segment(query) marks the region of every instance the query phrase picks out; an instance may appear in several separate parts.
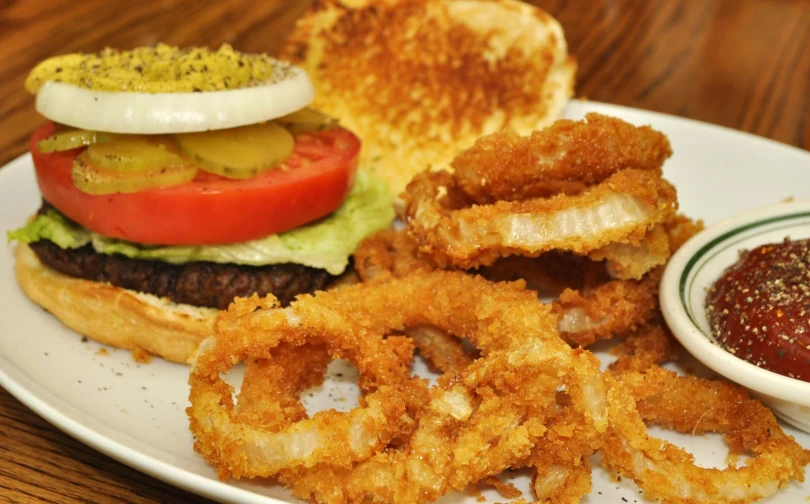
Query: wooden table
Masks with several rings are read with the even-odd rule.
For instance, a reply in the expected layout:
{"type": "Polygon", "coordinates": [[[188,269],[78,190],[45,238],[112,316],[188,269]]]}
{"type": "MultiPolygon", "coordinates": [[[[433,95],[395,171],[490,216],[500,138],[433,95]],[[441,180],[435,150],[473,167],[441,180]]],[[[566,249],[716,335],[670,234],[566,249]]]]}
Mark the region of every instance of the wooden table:
{"type": "MultiPolygon", "coordinates": [[[[588,99],[636,107],[706,121],[757,134],[810,150],[810,3],[805,0],[539,0],[535,2],[562,21],[571,51],[579,62],[577,95],[588,99]]],[[[0,165],[25,152],[28,135],[44,120],[34,112],[33,99],[23,91],[23,80],[34,63],[53,54],[75,51],[96,51],[106,46],[126,48],[163,41],[171,44],[216,46],[227,41],[243,52],[276,52],[294,20],[306,9],[308,1],[266,0],[260,3],[246,0],[175,0],[132,2],[133,8],[105,0],[0,0],[0,165]]],[[[0,390],[0,415],[3,425],[0,436],[0,499],[15,502],[202,502],[199,498],[137,472],[77,442],[35,415],[5,391],[0,390]]]]}

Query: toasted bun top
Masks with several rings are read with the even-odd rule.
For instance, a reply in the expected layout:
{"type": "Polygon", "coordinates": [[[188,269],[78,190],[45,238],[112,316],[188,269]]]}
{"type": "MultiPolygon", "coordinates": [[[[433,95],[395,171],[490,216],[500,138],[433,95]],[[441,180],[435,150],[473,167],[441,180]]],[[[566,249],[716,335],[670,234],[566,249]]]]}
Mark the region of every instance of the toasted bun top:
{"type": "Polygon", "coordinates": [[[446,166],[458,152],[470,146],[478,137],[507,127],[524,134],[556,120],[572,92],[576,64],[568,55],[564,34],[558,22],[542,10],[515,0],[320,0],[299,20],[280,56],[298,63],[308,71],[317,91],[313,106],[340,119],[343,125],[358,134],[364,142],[361,162],[385,178],[395,193],[399,193],[416,172],[446,166]]]}

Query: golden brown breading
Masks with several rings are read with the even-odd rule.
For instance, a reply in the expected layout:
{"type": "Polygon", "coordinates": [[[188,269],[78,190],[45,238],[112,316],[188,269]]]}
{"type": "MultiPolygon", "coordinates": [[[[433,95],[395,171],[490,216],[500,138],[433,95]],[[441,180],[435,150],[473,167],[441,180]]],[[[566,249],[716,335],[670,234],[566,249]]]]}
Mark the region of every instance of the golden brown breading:
{"type": "Polygon", "coordinates": [[[464,268],[492,265],[499,257],[513,255],[537,256],[554,248],[584,255],[612,243],[639,245],[649,229],[673,217],[677,206],[677,196],[674,187],[655,172],[632,169],[618,171],[604,181],[575,196],[559,194],[549,198],[539,198],[517,201],[501,201],[488,205],[470,205],[465,199],[452,174],[443,171],[421,173],[410,183],[405,194],[405,214],[410,235],[419,243],[419,251],[432,255],[436,263],[464,268]]]}
{"type": "Polygon", "coordinates": [[[660,171],[664,162],[673,152],[666,136],[648,126],[635,126],[617,118],[591,113],[583,121],[559,120],[546,128],[532,132],[530,136],[521,136],[511,131],[505,131],[482,137],[470,148],[458,155],[452,162],[453,171],[462,189],[475,203],[486,204],[501,200],[519,200],[537,197],[548,197],[559,193],[576,194],[588,186],[598,183],[620,170],[629,168],[660,171]]]}
{"type": "Polygon", "coordinates": [[[563,31],[558,22],[542,10],[515,0],[465,1],[415,0],[372,0],[362,1],[320,0],[299,20],[280,56],[301,65],[310,75],[317,91],[313,106],[337,118],[364,141],[360,162],[386,179],[395,195],[402,191],[413,175],[429,167],[445,167],[457,153],[471,145],[479,136],[506,128],[525,133],[556,120],[572,93],[576,64],[568,55],[563,31]]]}

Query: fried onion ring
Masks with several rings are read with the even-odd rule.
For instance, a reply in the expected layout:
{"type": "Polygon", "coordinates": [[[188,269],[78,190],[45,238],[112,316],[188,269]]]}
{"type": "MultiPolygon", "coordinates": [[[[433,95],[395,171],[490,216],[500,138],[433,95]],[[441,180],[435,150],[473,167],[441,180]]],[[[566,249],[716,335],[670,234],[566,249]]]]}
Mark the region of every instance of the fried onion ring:
{"type": "MultiPolygon", "coordinates": [[[[621,336],[628,338],[619,349],[625,355],[615,367],[640,370],[675,357],[681,348],[659,320],[658,288],[663,270],[660,266],[648,271],[640,280],[583,281],[570,274],[569,284],[574,288],[565,289],[554,303],[555,310],[560,316],[559,328],[562,337],[571,344],[586,346],[598,340],[621,336]]],[[[694,221],[682,215],[677,215],[654,230],[656,234],[665,233],[653,240],[660,241],[660,256],[668,256],[704,227],[701,221],[694,221]]],[[[594,278],[593,272],[587,271],[587,278],[594,278]]],[[[633,254],[628,257],[630,263],[633,259],[633,254]]],[[[638,261],[644,260],[644,254],[638,261]]],[[[649,263],[644,269],[655,263],[649,263]]]]}
{"type": "Polygon", "coordinates": [[[305,390],[322,384],[330,359],[328,352],[320,345],[293,346],[282,343],[274,349],[272,359],[250,360],[246,361],[246,369],[235,409],[235,417],[238,421],[254,424],[275,432],[287,425],[307,418],[306,408],[298,399],[300,393],[305,390]]]}
{"type": "MultiPolygon", "coordinates": [[[[355,253],[355,267],[359,276],[364,282],[385,280],[396,277],[400,277],[419,271],[433,271],[438,267],[427,258],[419,254],[415,244],[404,231],[384,230],[373,234],[364,239],[355,253]]],[[[404,329],[405,335],[411,338],[422,356],[426,359],[431,369],[440,372],[457,372],[467,367],[475,358],[464,347],[460,339],[454,336],[429,325],[423,324],[404,329]]]]}
{"type": "Polygon", "coordinates": [[[608,366],[609,371],[616,373],[628,371],[644,371],[655,365],[677,360],[683,348],[672,334],[661,317],[660,313],[656,312],[656,316],[649,322],[624,337],[624,341],[611,349],[612,353],[618,355],[617,359],[608,366]]]}
{"type": "Polygon", "coordinates": [[[671,255],[669,237],[663,225],[658,225],[649,231],[638,245],[623,243],[613,243],[589,253],[588,257],[596,261],[605,261],[607,272],[613,279],[627,280],[632,279],[636,280],[640,279],[648,272],[659,266],[665,265],[671,255]]]}
{"type": "MultiPolygon", "coordinates": [[[[559,297],[552,302],[553,310],[559,316],[558,329],[562,338],[573,345],[584,347],[600,340],[635,331],[653,317],[657,311],[657,295],[661,272],[660,268],[648,273],[639,281],[610,280],[605,270],[605,265],[582,256],[552,251],[535,258],[515,256],[500,259],[493,265],[479,270],[482,275],[493,281],[526,280],[530,288],[546,296],[559,297]]],[[[375,234],[364,240],[357,252],[356,267],[362,280],[385,279],[405,276],[414,271],[431,271],[438,268],[429,258],[420,254],[414,241],[403,231],[386,230],[375,234]]],[[[434,368],[444,371],[460,369],[469,358],[456,338],[432,329],[416,337],[408,332],[423,355],[435,355],[428,360],[434,368]]]]}
{"type": "Polygon", "coordinates": [[[655,172],[628,169],[617,172],[602,182],[575,196],[561,194],[547,199],[534,199],[518,201],[501,201],[485,206],[471,206],[459,189],[453,175],[447,172],[426,172],[415,176],[404,194],[406,218],[409,232],[419,245],[419,249],[441,265],[451,265],[465,269],[493,264],[500,256],[518,255],[535,256],[553,249],[585,254],[614,243],[639,245],[649,229],[673,217],[677,206],[676,191],[655,172]]]}
{"type": "Polygon", "coordinates": [[[659,172],[663,163],[673,152],[666,136],[648,126],[638,127],[619,119],[589,112],[582,121],[558,120],[548,127],[523,137],[509,130],[482,137],[470,148],[458,155],[451,163],[458,184],[471,200],[478,204],[489,204],[498,201],[511,201],[553,196],[560,193],[577,194],[588,186],[601,182],[618,171],[629,168],[659,172]]]}
{"type": "Polygon", "coordinates": [[[217,320],[215,335],[202,343],[193,362],[189,379],[191,406],[187,409],[191,431],[196,436],[195,449],[213,464],[222,478],[268,476],[290,467],[310,466],[322,461],[345,465],[367,457],[397,436],[409,425],[408,410],[424,383],[409,378],[410,342],[405,338],[383,338],[364,333],[362,328],[348,321],[338,327],[328,323],[341,315],[317,310],[311,303],[300,300],[293,306],[283,309],[277,308],[273,300],[261,300],[256,296],[238,301],[217,320]],[[371,393],[361,398],[361,406],[349,412],[325,411],[286,426],[284,418],[256,424],[246,421],[246,415],[236,412],[232,398],[233,390],[220,376],[238,362],[247,359],[272,359],[274,350],[283,342],[295,346],[316,343],[323,345],[332,357],[346,358],[360,371],[360,388],[371,393]],[[337,442],[345,448],[336,456],[330,448],[337,442]],[[280,430],[264,427],[269,423],[284,427],[280,430]]]}
{"type": "MultiPolygon", "coordinates": [[[[309,471],[297,471],[294,477],[281,476],[297,496],[323,502],[363,501],[406,502],[432,500],[452,488],[460,489],[489,475],[527,462],[520,457],[535,443],[544,443],[542,436],[533,442],[529,433],[540,429],[545,419],[552,423],[557,410],[549,400],[557,395],[548,385],[550,378],[565,368],[575,376],[562,382],[573,397],[574,406],[567,406],[583,420],[576,430],[578,438],[591,440],[591,454],[605,428],[604,393],[598,363],[591,353],[574,353],[556,336],[548,337],[549,325],[540,330],[539,314],[548,313],[548,307],[540,304],[532,293],[527,292],[505,304],[501,303],[506,284],[494,284],[461,273],[435,272],[430,290],[408,291],[407,295],[426,300],[424,307],[413,307],[419,312],[439,306],[439,313],[451,313],[456,326],[445,326],[440,319],[432,319],[431,324],[446,331],[472,324],[464,333],[486,355],[458,374],[446,374],[437,388],[431,390],[431,399],[419,417],[419,424],[406,450],[381,453],[349,469],[322,467],[309,471]],[[498,339],[495,348],[517,344],[524,345],[505,354],[501,349],[492,354],[493,340],[479,334],[484,329],[521,337],[511,341],[498,339]],[[529,400],[534,412],[519,409],[502,398],[517,399],[529,400]],[[507,311],[496,316],[502,321],[494,324],[492,308],[496,305],[507,311]],[[500,386],[488,392],[487,382],[491,387],[507,378],[508,393],[500,386]],[[444,417],[449,412],[455,412],[456,420],[444,417]],[[499,379],[487,378],[490,373],[498,373],[499,379]],[[455,441],[447,437],[452,431],[455,441]],[[493,291],[502,293],[492,298],[493,291]]],[[[561,421],[555,431],[555,439],[569,438],[572,427],[561,421]]],[[[422,275],[414,275],[394,282],[389,288],[398,291],[422,275]]],[[[380,292],[375,290],[371,295],[378,299],[380,292]]]]}
{"type": "Polygon", "coordinates": [[[414,276],[385,283],[359,284],[312,296],[301,296],[286,309],[276,309],[274,302],[255,298],[237,301],[217,322],[215,335],[202,343],[192,366],[189,380],[191,405],[187,411],[196,440],[194,448],[216,467],[221,477],[270,476],[283,469],[311,466],[328,460],[333,466],[347,465],[367,457],[403,431],[402,427],[410,422],[407,411],[417,393],[412,390],[421,380],[407,380],[409,370],[394,342],[402,340],[380,336],[424,323],[470,337],[476,332],[475,344],[484,349],[504,349],[543,332],[556,340],[555,319],[521,284],[503,284],[494,290],[486,280],[461,273],[435,272],[427,276],[414,276]],[[272,350],[282,342],[297,346],[315,342],[324,345],[332,356],[347,359],[359,369],[361,390],[375,390],[366,396],[360,407],[346,414],[327,410],[276,433],[257,426],[239,423],[234,411],[232,388],[219,377],[236,363],[249,358],[272,359],[272,350]],[[517,330],[503,330],[497,323],[504,324],[504,306],[525,307],[529,302],[534,306],[533,332],[522,335],[517,330]],[[457,322],[458,313],[470,312],[470,296],[473,292],[477,303],[476,317],[463,326],[457,322]],[[338,441],[347,448],[338,456],[329,453],[328,446],[338,441]],[[404,299],[432,299],[428,305],[402,303],[404,299]]]}
{"type": "Polygon", "coordinates": [[[613,380],[608,394],[611,423],[602,449],[605,465],[634,480],[649,498],[671,503],[691,503],[695,502],[734,503],[751,502],[768,496],[792,479],[803,481],[804,467],[810,459],[806,451],[780,429],[772,412],[741,389],[727,382],[705,380],[692,376],[679,376],[674,372],[651,366],[645,373],[631,372],[623,373],[613,380]],[[644,421],[657,424],[683,432],[695,433],[718,432],[724,436],[733,454],[749,453],[754,455],[738,467],[730,466],[724,469],[697,467],[690,453],[665,441],[649,437],[644,421]]]}
{"type": "MultiPolygon", "coordinates": [[[[604,431],[590,424],[589,419],[580,408],[571,408],[569,390],[557,393],[564,396],[566,400],[558,400],[558,412],[547,424],[547,432],[534,448],[527,462],[534,470],[532,481],[532,487],[539,502],[558,503],[577,503],[591,489],[591,467],[588,457],[597,451],[602,444],[604,431]]],[[[606,380],[591,379],[589,383],[590,390],[588,396],[601,403],[594,409],[606,411],[606,380]]]]}
{"type": "Polygon", "coordinates": [[[523,463],[535,445],[541,441],[547,430],[544,424],[555,409],[556,388],[561,385],[571,390],[573,401],[570,407],[583,414],[584,425],[594,433],[588,436],[597,439],[607,429],[605,397],[598,394],[603,376],[598,369],[598,362],[591,353],[573,351],[561,341],[543,337],[505,351],[495,351],[476,361],[458,376],[445,375],[437,386],[430,390],[430,399],[420,414],[417,427],[407,446],[399,450],[381,452],[349,469],[323,466],[282,477],[282,481],[290,487],[296,497],[329,504],[348,502],[387,502],[397,504],[432,501],[452,489],[460,490],[489,476],[523,463]]]}
{"type": "Polygon", "coordinates": [[[362,240],[354,254],[354,262],[357,273],[363,282],[381,278],[386,279],[394,277],[401,277],[415,272],[436,270],[438,266],[428,257],[420,254],[416,243],[402,230],[387,229],[376,232],[362,240]]]}
{"type": "Polygon", "coordinates": [[[561,337],[571,344],[585,347],[599,340],[606,339],[633,331],[645,324],[655,316],[658,308],[657,297],[661,271],[657,270],[648,274],[641,281],[631,281],[613,280],[593,286],[587,286],[579,290],[567,289],[561,293],[558,299],[552,302],[555,313],[559,313],[559,328],[561,337]]]}
{"type": "Polygon", "coordinates": [[[591,489],[591,465],[587,459],[582,458],[578,465],[570,466],[555,464],[544,464],[536,466],[532,477],[531,486],[535,494],[538,503],[545,504],[578,504],[581,500],[591,489]]]}

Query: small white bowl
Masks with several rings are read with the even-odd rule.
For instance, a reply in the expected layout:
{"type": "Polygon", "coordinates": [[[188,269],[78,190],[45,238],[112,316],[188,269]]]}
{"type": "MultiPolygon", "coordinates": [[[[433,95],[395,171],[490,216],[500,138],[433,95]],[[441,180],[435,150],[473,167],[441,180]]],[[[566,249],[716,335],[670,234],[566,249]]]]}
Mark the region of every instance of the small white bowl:
{"type": "Polygon", "coordinates": [[[706,292],[726,269],[738,261],[740,251],[751,249],[764,244],[781,242],[787,237],[796,240],[810,238],[810,201],[792,201],[743,213],[709,227],[692,238],[674,254],[667,266],[660,286],[660,303],[663,314],[674,335],[691,354],[715,372],[747,388],[778,416],[803,431],[810,432],[810,383],[780,375],[758,367],[727,352],[715,340],[711,333],[705,309],[706,292]]]}

